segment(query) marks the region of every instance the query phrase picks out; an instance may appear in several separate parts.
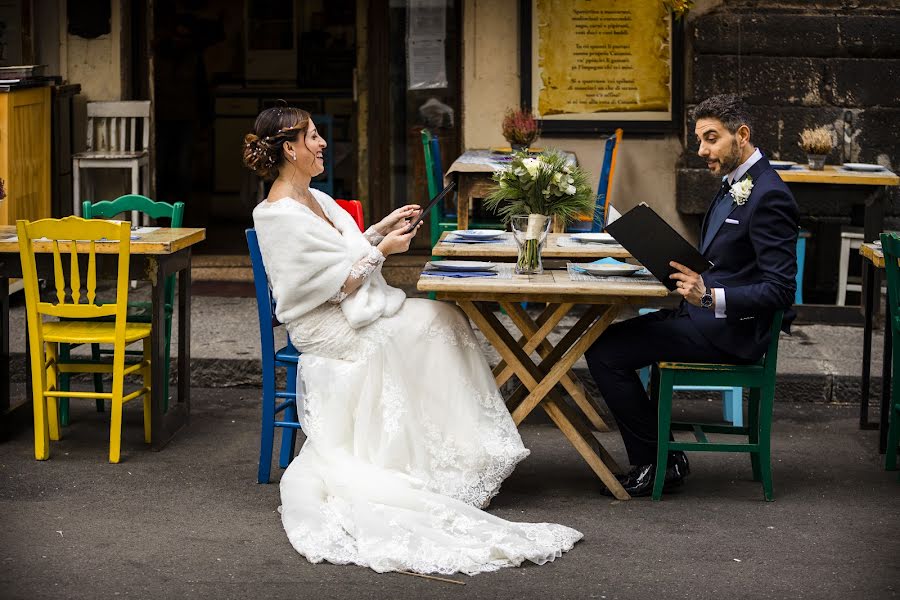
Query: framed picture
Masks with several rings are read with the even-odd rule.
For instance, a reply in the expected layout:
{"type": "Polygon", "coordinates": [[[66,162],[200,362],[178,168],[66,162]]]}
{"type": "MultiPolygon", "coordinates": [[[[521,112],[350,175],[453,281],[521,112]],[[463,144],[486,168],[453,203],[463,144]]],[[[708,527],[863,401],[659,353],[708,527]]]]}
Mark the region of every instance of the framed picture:
{"type": "Polygon", "coordinates": [[[521,102],[523,107],[531,108],[540,121],[543,134],[591,134],[613,132],[618,126],[630,131],[653,133],[677,131],[681,125],[683,102],[683,30],[681,21],[675,19],[663,0],[607,0],[600,2],[589,0],[520,0],[521,102]]]}

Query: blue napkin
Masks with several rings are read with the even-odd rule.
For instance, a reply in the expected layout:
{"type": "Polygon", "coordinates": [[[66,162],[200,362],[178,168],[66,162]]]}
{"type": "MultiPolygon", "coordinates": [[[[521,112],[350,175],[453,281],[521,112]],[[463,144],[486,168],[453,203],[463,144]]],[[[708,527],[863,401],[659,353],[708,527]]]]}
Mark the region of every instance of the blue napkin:
{"type": "Polygon", "coordinates": [[[494,271],[454,271],[438,269],[424,270],[421,275],[448,277],[460,278],[477,277],[489,277],[496,276],[499,274],[494,271]]]}

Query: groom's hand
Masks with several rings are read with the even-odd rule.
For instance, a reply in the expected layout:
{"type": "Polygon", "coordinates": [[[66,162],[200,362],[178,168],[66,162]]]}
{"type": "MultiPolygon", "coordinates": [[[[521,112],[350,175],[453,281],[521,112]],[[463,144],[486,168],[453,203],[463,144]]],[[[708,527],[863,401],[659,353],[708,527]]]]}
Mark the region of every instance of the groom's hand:
{"type": "Polygon", "coordinates": [[[675,268],[677,272],[670,275],[670,279],[676,280],[676,292],[680,294],[686,301],[695,306],[700,306],[700,299],[706,292],[706,286],[701,276],[687,267],[679,263],[673,261],[669,263],[671,267],[675,268]]]}

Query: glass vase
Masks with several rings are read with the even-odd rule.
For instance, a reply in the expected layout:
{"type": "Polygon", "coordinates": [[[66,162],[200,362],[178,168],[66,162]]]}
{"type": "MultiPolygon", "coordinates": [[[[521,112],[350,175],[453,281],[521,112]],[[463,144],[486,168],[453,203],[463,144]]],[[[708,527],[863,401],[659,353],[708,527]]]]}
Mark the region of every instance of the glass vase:
{"type": "Polygon", "coordinates": [[[810,170],[824,170],[826,155],[822,154],[807,154],[808,166],[810,170]]]}
{"type": "Polygon", "coordinates": [[[543,246],[546,240],[551,224],[551,220],[548,216],[539,214],[513,216],[511,222],[513,234],[517,245],[518,255],[515,272],[519,274],[539,274],[543,272],[541,255],[543,246]]]}

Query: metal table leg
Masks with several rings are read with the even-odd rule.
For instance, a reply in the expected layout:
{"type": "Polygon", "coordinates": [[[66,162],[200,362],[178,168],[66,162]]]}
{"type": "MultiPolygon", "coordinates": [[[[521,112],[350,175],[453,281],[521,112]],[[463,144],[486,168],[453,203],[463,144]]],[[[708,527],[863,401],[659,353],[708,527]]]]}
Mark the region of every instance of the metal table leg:
{"type": "MultiPolygon", "coordinates": [[[[882,373],[882,392],[880,422],[879,445],[879,453],[884,455],[887,445],[888,420],[890,408],[892,369],[892,328],[889,317],[885,322],[884,333],[884,343],[882,373]]],[[[889,307],[891,300],[889,289],[886,303],[889,307]]]]}
{"type": "Polygon", "coordinates": [[[864,303],[864,327],[863,350],[861,377],[861,390],[859,424],[860,429],[875,429],[878,424],[869,422],[868,416],[871,376],[871,352],[873,327],[874,291],[879,282],[876,268],[871,261],[865,260],[864,303]]]}

